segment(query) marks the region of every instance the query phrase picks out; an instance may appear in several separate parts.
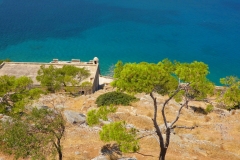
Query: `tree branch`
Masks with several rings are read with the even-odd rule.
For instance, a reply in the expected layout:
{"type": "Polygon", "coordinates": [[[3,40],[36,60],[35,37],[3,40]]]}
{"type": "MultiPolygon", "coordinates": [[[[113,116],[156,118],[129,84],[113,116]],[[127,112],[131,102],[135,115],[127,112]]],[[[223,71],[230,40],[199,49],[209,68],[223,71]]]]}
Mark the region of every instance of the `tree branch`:
{"type": "Polygon", "coordinates": [[[152,92],[151,91],[150,95],[153,100],[154,104],[154,118],[152,120],[154,124],[154,126],[156,130],[156,132],[159,138],[159,141],[161,148],[164,148],[164,140],[161,132],[159,127],[157,123],[157,102],[155,97],[154,97],[152,92]]]}
{"type": "Polygon", "coordinates": [[[175,89],[175,92],[167,99],[163,105],[162,110],[162,114],[164,122],[166,129],[168,127],[167,124],[167,122],[165,114],[165,108],[168,102],[180,91],[180,90],[179,86],[176,91],[175,89]]]}
{"type": "Polygon", "coordinates": [[[183,105],[179,108],[178,113],[175,120],[170,124],[170,128],[177,122],[180,116],[181,111],[184,106],[187,105],[188,101],[186,102],[183,104],[181,104],[183,105]]]}
{"type": "Polygon", "coordinates": [[[150,136],[157,133],[154,133],[156,132],[148,134],[142,136],[136,139],[141,139],[145,137],[150,136]]]}
{"type": "Polygon", "coordinates": [[[191,130],[195,128],[195,126],[188,127],[186,126],[178,126],[174,125],[172,128],[172,129],[177,128],[192,129],[191,130]]]}
{"type": "Polygon", "coordinates": [[[143,156],[154,157],[153,155],[148,155],[138,152],[134,152],[143,156]]]}
{"type": "Polygon", "coordinates": [[[170,124],[170,127],[172,127],[178,120],[180,116],[181,111],[184,106],[188,106],[188,103],[189,101],[187,97],[187,93],[188,89],[187,88],[190,84],[191,83],[187,83],[184,87],[183,85],[183,90],[185,90],[185,103],[181,105],[181,106],[178,111],[178,113],[175,120],[170,124]]]}

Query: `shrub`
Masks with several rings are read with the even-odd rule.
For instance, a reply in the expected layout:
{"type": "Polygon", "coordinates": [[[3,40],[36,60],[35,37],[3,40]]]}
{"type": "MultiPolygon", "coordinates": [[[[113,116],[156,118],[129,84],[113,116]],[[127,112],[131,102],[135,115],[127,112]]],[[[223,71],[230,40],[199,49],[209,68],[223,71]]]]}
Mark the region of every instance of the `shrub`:
{"type": "Polygon", "coordinates": [[[123,105],[125,106],[130,104],[130,102],[138,100],[137,99],[137,98],[133,96],[120,92],[113,91],[115,92],[109,92],[99,96],[96,101],[96,104],[99,106],[108,106],[112,104],[113,105],[123,105]]]}
{"type": "Polygon", "coordinates": [[[105,120],[109,120],[108,119],[107,117],[109,113],[113,113],[117,111],[116,110],[117,108],[111,105],[109,107],[105,106],[101,106],[98,110],[95,109],[88,112],[87,115],[87,122],[89,126],[91,126],[95,125],[99,123],[99,119],[105,120]]]}
{"type": "Polygon", "coordinates": [[[91,126],[92,126],[99,123],[99,119],[97,114],[97,110],[90,110],[87,114],[87,120],[86,120],[88,125],[91,126]]]}
{"type": "Polygon", "coordinates": [[[208,113],[212,112],[214,108],[213,105],[209,104],[209,106],[208,104],[205,110],[206,113],[208,113]]]}
{"type": "Polygon", "coordinates": [[[92,83],[87,81],[85,83],[84,81],[81,85],[81,87],[92,87],[92,83]]]}
{"type": "Polygon", "coordinates": [[[100,139],[105,142],[109,142],[114,141],[119,145],[121,151],[124,152],[135,152],[139,150],[138,139],[136,138],[137,136],[137,130],[133,128],[129,129],[126,128],[124,122],[115,122],[113,123],[107,124],[102,127],[102,131],[99,132],[100,136],[100,139]]]}

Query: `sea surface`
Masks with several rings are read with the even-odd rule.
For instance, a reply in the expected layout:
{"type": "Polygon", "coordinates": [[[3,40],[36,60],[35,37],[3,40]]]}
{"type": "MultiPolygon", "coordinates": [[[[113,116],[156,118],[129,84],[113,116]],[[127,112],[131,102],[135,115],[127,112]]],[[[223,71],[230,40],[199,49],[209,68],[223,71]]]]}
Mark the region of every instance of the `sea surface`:
{"type": "Polygon", "coordinates": [[[230,75],[234,75],[240,77],[240,1],[238,0],[122,0],[14,0],[0,0],[0,59],[9,58],[14,61],[50,62],[54,57],[62,60],[81,59],[81,61],[88,61],[94,57],[98,57],[100,61],[101,73],[107,75],[109,68],[119,60],[126,62],[139,62],[143,61],[156,63],[166,58],[183,62],[202,61],[209,65],[210,71],[209,78],[216,83],[219,84],[219,78],[230,75]]]}

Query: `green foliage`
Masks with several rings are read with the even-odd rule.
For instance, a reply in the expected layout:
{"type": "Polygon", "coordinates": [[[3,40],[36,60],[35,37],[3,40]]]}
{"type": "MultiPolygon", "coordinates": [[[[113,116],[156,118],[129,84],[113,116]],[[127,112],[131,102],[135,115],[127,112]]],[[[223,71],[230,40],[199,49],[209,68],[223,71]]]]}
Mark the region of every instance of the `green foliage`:
{"type": "Polygon", "coordinates": [[[114,73],[114,78],[119,78],[120,76],[120,74],[123,68],[123,62],[122,61],[118,61],[115,66],[114,73]]]}
{"type": "MultiPolygon", "coordinates": [[[[157,122],[158,110],[157,98],[153,92],[156,92],[162,95],[167,95],[169,98],[163,103],[161,113],[163,119],[167,129],[171,129],[178,120],[182,109],[185,105],[188,105],[188,102],[192,100],[203,100],[209,95],[213,93],[214,85],[206,77],[208,73],[208,66],[202,62],[183,63],[177,62],[173,63],[167,59],[166,59],[156,64],[143,62],[139,63],[127,63],[123,65],[120,62],[116,67],[116,73],[114,73],[114,81],[111,83],[113,87],[116,87],[118,91],[126,92],[131,93],[144,93],[149,94],[153,101],[154,111],[153,123],[156,130],[157,135],[161,141],[159,143],[161,150],[159,155],[159,159],[165,159],[166,152],[169,146],[170,138],[170,132],[166,132],[166,138],[162,139],[162,133],[157,122]],[[174,99],[178,102],[182,102],[181,106],[178,111],[178,115],[176,117],[168,127],[165,109],[171,99],[174,99]]],[[[111,138],[107,138],[118,134],[113,132],[117,132],[117,128],[110,128],[104,130],[107,130],[106,137],[102,135],[101,139],[112,140],[111,138]]],[[[131,142],[126,142],[126,144],[130,143],[131,142]]],[[[102,133],[105,133],[103,129],[102,133]]]]}
{"type": "Polygon", "coordinates": [[[4,62],[11,62],[11,60],[10,59],[6,59],[4,60],[0,60],[0,64],[2,64],[4,62]]]}
{"type": "Polygon", "coordinates": [[[81,87],[92,87],[92,83],[87,81],[85,83],[84,81],[81,85],[81,87]]]}
{"type": "Polygon", "coordinates": [[[48,67],[47,67],[43,65],[40,68],[39,72],[38,70],[38,75],[36,78],[41,84],[42,86],[47,87],[48,91],[54,92],[58,91],[62,89],[66,89],[67,91],[71,91],[71,87],[78,86],[79,86],[81,81],[89,76],[91,76],[90,75],[89,71],[84,68],[78,68],[74,66],[70,65],[65,65],[61,68],[55,68],[55,67],[51,65],[48,67]]]}
{"type": "Polygon", "coordinates": [[[91,126],[95,125],[99,123],[99,119],[98,115],[97,110],[93,109],[95,110],[90,110],[87,114],[87,119],[86,120],[88,125],[91,126]]]}
{"type": "Polygon", "coordinates": [[[16,85],[15,84],[16,77],[12,76],[9,76],[5,75],[4,76],[0,76],[0,85],[1,91],[0,89],[0,94],[1,98],[3,96],[8,92],[12,92],[15,88],[16,85]]]}
{"type": "Polygon", "coordinates": [[[188,95],[187,95],[190,99],[194,99],[199,100],[203,99],[208,96],[206,95],[213,94],[214,86],[214,84],[207,79],[206,76],[207,76],[209,72],[208,70],[208,66],[202,62],[199,62],[195,61],[191,63],[178,63],[176,66],[175,75],[184,83],[190,83],[190,87],[188,91],[188,95]]]}
{"type": "Polygon", "coordinates": [[[209,106],[208,104],[205,110],[206,113],[208,113],[212,112],[214,108],[213,105],[209,104],[209,106]]]}
{"type": "Polygon", "coordinates": [[[240,81],[238,77],[230,76],[229,77],[223,78],[220,79],[221,84],[225,85],[224,86],[223,90],[220,92],[223,92],[223,94],[219,94],[218,101],[227,107],[225,108],[228,109],[240,108],[240,81]]]}
{"type": "Polygon", "coordinates": [[[116,74],[117,77],[112,84],[113,87],[117,87],[118,90],[125,91],[132,93],[151,93],[155,91],[162,95],[167,95],[171,96],[178,87],[179,83],[191,84],[187,94],[185,94],[185,91],[178,92],[178,94],[173,97],[180,101],[184,95],[191,99],[203,99],[209,94],[213,93],[214,85],[206,77],[208,73],[208,66],[202,62],[183,63],[177,62],[173,63],[166,59],[156,64],[143,62],[139,63],[128,63],[121,67],[116,74]]]}
{"type": "Polygon", "coordinates": [[[122,70],[118,79],[117,79],[112,83],[113,87],[117,87],[119,90],[126,91],[132,93],[143,93],[141,92],[149,93],[155,90],[159,92],[160,93],[165,94],[166,89],[167,90],[172,90],[176,85],[177,87],[177,80],[175,79],[171,76],[171,72],[166,72],[169,70],[165,70],[164,64],[160,63],[158,65],[156,64],[142,62],[138,64],[136,63],[128,63],[124,65],[122,70]]]}
{"type": "Polygon", "coordinates": [[[90,110],[87,114],[87,122],[89,126],[91,126],[95,125],[99,123],[99,119],[106,120],[108,120],[107,115],[108,117],[108,114],[116,112],[117,108],[111,105],[109,106],[101,106],[98,110],[94,109],[95,110],[90,110]]]}
{"type": "Polygon", "coordinates": [[[0,137],[0,150],[8,154],[16,156],[15,157],[15,159],[23,158],[27,158],[30,155],[35,158],[39,157],[39,158],[44,156],[40,152],[37,156],[36,153],[39,148],[37,147],[40,142],[40,139],[30,134],[29,133],[30,128],[27,124],[17,120],[12,120],[1,124],[0,137]],[[34,147],[32,146],[36,146],[36,148],[34,147]]]}
{"type": "Polygon", "coordinates": [[[54,92],[55,90],[59,90],[61,86],[59,81],[57,81],[57,76],[56,78],[57,73],[55,68],[51,65],[47,68],[43,65],[42,65],[38,71],[38,76],[36,77],[37,81],[41,82],[42,87],[43,86],[46,86],[49,91],[53,91],[54,92]]]}
{"type": "Polygon", "coordinates": [[[42,93],[40,89],[33,89],[32,86],[33,83],[31,79],[27,77],[24,76],[17,78],[13,76],[9,76],[5,75],[4,76],[0,76],[0,89],[1,87],[0,94],[0,99],[1,97],[0,106],[0,113],[6,113],[10,111],[12,112],[10,113],[15,113],[22,112],[26,104],[30,102],[30,100],[34,99],[39,97],[41,93],[42,93]]]}
{"type": "Polygon", "coordinates": [[[100,134],[100,139],[106,142],[109,142],[114,141],[120,146],[120,150],[123,152],[135,152],[139,150],[138,139],[135,137],[137,137],[136,133],[136,129],[127,129],[125,126],[124,122],[113,122],[115,123],[108,124],[103,126],[102,129],[99,134],[100,134]]]}
{"type": "Polygon", "coordinates": [[[38,88],[34,88],[30,90],[29,89],[28,95],[30,100],[39,99],[41,94],[45,93],[41,90],[43,89],[38,88]]]}
{"type": "Polygon", "coordinates": [[[113,91],[115,92],[109,92],[101,95],[97,98],[96,103],[99,106],[117,105],[126,105],[124,106],[131,104],[129,103],[135,101],[138,99],[133,96],[120,92],[119,92],[113,91]]]}
{"type": "Polygon", "coordinates": [[[56,110],[44,109],[38,109],[34,108],[30,113],[26,114],[18,119],[12,118],[8,121],[1,123],[0,128],[0,147],[1,151],[5,152],[5,153],[14,155],[16,159],[21,158],[26,158],[30,157],[33,159],[46,159],[50,156],[55,157],[57,152],[60,160],[62,156],[61,139],[63,136],[65,129],[65,121],[60,111],[56,110]]]}

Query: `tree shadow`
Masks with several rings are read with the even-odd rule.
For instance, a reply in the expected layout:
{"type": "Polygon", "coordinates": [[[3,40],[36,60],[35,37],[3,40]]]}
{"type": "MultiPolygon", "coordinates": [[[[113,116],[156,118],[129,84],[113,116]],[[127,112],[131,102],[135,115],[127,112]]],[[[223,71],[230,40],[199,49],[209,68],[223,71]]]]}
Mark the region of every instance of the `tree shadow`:
{"type": "Polygon", "coordinates": [[[193,113],[197,113],[206,115],[208,113],[205,111],[206,110],[201,107],[189,106],[190,108],[191,109],[195,112],[193,113]]]}
{"type": "Polygon", "coordinates": [[[117,155],[115,156],[120,155],[121,157],[122,153],[123,152],[121,152],[119,147],[118,144],[114,143],[115,144],[110,145],[112,144],[108,144],[104,145],[101,149],[101,153],[104,155],[107,155],[112,156],[117,155]]]}

